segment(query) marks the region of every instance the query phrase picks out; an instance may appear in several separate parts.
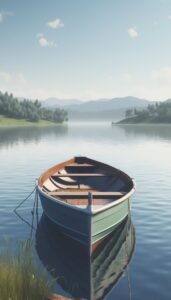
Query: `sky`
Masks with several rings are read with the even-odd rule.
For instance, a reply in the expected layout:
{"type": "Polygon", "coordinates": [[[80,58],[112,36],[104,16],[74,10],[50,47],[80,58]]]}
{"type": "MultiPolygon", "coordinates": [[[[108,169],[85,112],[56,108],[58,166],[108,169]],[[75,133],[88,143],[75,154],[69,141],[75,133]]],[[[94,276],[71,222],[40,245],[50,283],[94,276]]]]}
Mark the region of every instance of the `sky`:
{"type": "Polygon", "coordinates": [[[132,96],[153,100],[163,100],[171,98],[171,0],[48,0],[0,0],[0,91],[12,93],[16,96],[42,100],[51,97],[63,99],[79,99],[84,100],[132,96]]]}

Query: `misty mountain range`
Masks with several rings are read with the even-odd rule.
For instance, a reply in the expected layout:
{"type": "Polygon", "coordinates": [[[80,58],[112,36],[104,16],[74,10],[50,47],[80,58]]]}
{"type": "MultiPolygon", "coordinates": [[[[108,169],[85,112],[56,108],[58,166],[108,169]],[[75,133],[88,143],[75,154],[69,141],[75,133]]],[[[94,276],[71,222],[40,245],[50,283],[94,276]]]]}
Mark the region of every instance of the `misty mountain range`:
{"type": "Polygon", "coordinates": [[[43,101],[42,102],[42,106],[52,108],[60,107],[66,109],[68,113],[69,120],[73,121],[76,120],[80,120],[87,121],[85,120],[98,121],[98,120],[105,121],[117,121],[125,117],[125,111],[129,108],[144,108],[148,106],[148,104],[153,103],[154,105],[154,102],[144,99],[129,96],[127,97],[121,97],[109,99],[101,99],[88,101],[84,102],[76,99],[71,99],[67,100],[65,99],[49,98],[43,101]]]}

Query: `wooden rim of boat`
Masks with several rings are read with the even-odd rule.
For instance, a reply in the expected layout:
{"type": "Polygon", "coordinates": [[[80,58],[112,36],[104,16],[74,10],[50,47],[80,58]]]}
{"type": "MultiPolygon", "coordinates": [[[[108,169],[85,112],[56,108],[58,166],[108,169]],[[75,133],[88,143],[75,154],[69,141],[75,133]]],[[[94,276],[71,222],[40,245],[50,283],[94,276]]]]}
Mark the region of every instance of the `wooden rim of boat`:
{"type": "MultiPolygon", "coordinates": [[[[39,193],[43,194],[47,198],[52,201],[60,203],[61,205],[68,206],[86,213],[96,214],[113,206],[115,206],[126,200],[128,200],[135,190],[135,180],[122,171],[104,163],[85,157],[75,157],[66,161],[56,165],[43,172],[37,181],[37,185],[39,193]],[[76,179],[87,181],[89,178],[89,182],[93,181],[96,182],[103,182],[107,178],[108,180],[113,177],[117,175],[121,179],[128,183],[132,187],[128,190],[124,191],[116,190],[116,191],[92,189],[80,188],[69,189],[68,187],[66,190],[63,181],[65,178],[68,185],[72,187],[76,179]],[[71,198],[76,197],[80,197],[88,199],[90,196],[90,194],[95,198],[113,197],[118,198],[109,203],[105,204],[101,207],[96,207],[95,211],[89,204],[89,209],[83,211],[82,207],[76,206],[71,203],[66,203],[60,199],[67,196],[71,198]],[[51,186],[55,185],[54,177],[57,181],[57,185],[51,190],[46,190],[45,182],[49,180],[50,177],[51,183],[50,181],[51,186]],[[94,172],[83,172],[83,169],[91,170],[91,167],[96,169],[94,172]],[[69,169],[74,170],[74,172],[64,172],[65,167],[69,169]],[[82,172],[77,172],[79,168],[82,172]],[[97,173],[96,168],[99,168],[97,173]],[[58,181],[62,181],[62,184],[58,181]]],[[[82,185],[85,187],[87,185],[82,185]]]]}

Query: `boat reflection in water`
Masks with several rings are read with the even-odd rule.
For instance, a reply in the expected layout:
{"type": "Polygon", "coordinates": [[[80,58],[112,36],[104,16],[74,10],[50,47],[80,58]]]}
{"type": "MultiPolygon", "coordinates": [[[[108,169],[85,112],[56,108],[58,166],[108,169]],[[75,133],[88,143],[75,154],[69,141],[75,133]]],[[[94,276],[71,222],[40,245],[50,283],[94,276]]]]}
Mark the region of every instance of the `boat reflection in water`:
{"type": "MultiPolygon", "coordinates": [[[[108,237],[95,247],[91,257],[88,248],[70,239],[58,232],[56,226],[43,214],[38,226],[36,234],[36,247],[40,260],[57,280],[58,285],[61,286],[64,292],[76,298],[86,299],[90,300],[95,299],[103,299],[111,290],[126,269],[127,266],[132,256],[135,244],[135,230],[130,218],[128,216],[108,237]]],[[[58,287],[56,291],[58,293],[58,287]]]]}

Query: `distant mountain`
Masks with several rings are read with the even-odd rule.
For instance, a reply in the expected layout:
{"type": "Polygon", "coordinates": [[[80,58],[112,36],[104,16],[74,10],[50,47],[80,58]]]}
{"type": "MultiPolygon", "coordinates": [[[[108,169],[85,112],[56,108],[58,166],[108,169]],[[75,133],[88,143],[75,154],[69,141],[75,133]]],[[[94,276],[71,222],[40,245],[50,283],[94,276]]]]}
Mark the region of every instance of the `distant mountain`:
{"type": "Polygon", "coordinates": [[[110,121],[114,120],[115,121],[119,120],[123,118],[125,114],[125,110],[129,108],[144,108],[148,106],[151,102],[151,101],[134,97],[129,96],[127,97],[107,99],[102,99],[92,100],[84,102],[79,100],[72,99],[70,100],[51,98],[42,101],[42,105],[45,107],[64,107],[68,112],[69,120],[85,120],[83,121],[90,120],[106,120],[110,121]]]}
{"type": "Polygon", "coordinates": [[[79,100],[73,99],[65,99],[49,98],[43,101],[42,100],[42,105],[45,106],[61,107],[66,106],[72,109],[79,111],[83,109],[87,111],[96,111],[112,109],[118,109],[130,107],[136,107],[147,106],[151,101],[134,97],[129,96],[127,97],[107,99],[103,99],[91,100],[84,102],[79,100]]]}
{"type": "Polygon", "coordinates": [[[78,105],[74,105],[70,106],[70,109],[80,111],[102,111],[114,109],[114,110],[119,109],[134,107],[143,107],[147,106],[150,102],[150,101],[129,96],[129,97],[118,98],[108,99],[104,99],[89,101],[81,103],[78,105]]]}
{"type": "Polygon", "coordinates": [[[41,102],[43,107],[63,107],[73,105],[77,105],[81,103],[81,101],[80,100],[72,99],[61,99],[53,98],[49,98],[41,102]]]}

